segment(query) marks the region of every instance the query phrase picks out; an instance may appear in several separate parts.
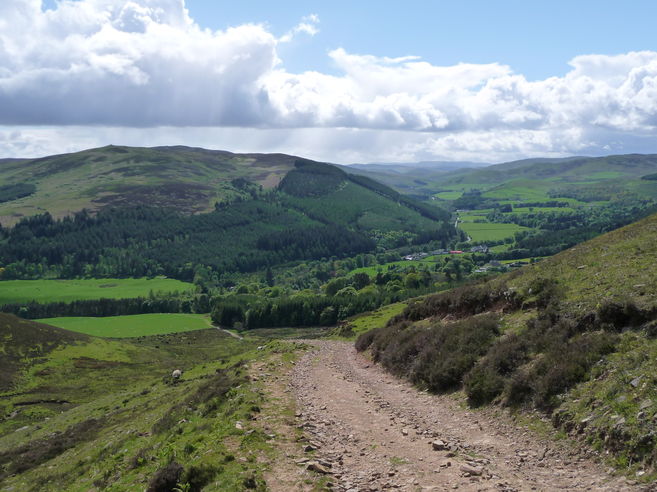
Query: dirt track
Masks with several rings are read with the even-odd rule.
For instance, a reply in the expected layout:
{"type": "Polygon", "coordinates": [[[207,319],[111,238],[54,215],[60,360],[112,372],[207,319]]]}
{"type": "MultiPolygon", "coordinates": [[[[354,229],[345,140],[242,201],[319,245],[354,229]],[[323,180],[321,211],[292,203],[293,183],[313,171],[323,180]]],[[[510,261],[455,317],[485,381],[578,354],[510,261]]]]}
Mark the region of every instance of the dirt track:
{"type": "Polygon", "coordinates": [[[290,383],[298,403],[298,423],[303,426],[310,443],[316,450],[309,453],[320,473],[327,471],[335,490],[363,491],[392,489],[405,490],[566,490],[617,491],[622,490],[648,490],[622,478],[608,475],[604,467],[566,443],[545,438],[514,424],[508,416],[491,410],[474,412],[461,407],[453,397],[428,395],[393,377],[355,352],[351,343],[319,340],[295,367],[290,383]]]}

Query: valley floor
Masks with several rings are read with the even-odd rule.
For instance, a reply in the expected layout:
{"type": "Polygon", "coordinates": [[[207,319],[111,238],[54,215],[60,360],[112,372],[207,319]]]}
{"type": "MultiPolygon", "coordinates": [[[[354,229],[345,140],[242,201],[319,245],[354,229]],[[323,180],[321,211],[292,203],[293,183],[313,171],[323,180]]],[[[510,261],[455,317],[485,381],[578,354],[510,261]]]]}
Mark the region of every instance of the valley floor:
{"type": "Polygon", "coordinates": [[[570,441],[539,433],[513,422],[509,415],[495,410],[472,411],[462,407],[455,397],[428,395],[391,376],[356,352],[350,342],[315,341],[313,350],[307,352],[294,368],[290,384],[297,399],[299,424],[303,427],[311,445],[317,449],[310,458],[319,464],[320,472],[328,472],[335,490],[363,491],[392,489],[403,490],[496,490],[513,491],[536,490],[642,490],[641,486],[621,477],[614,477],[585,450],[576,449],[570,441]]]}

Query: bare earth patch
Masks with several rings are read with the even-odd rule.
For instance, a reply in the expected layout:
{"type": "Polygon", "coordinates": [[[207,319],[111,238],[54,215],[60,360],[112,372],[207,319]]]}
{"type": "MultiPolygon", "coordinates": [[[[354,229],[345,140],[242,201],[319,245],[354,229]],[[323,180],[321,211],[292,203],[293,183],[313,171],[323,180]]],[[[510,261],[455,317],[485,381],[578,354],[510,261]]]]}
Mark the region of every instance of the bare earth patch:
{"type": "Polygon", "coordinates": [[[307,352],[293,370],[291,386],[297,399],[297,417],[309,440],[307,458],[315,472],[329,476],[335,490],[352,492],[389,489],[435,491],[458,489],[472,491],[579,490],[602,491],[648,490],[624,478],[609,475],[587,450],[575,448],[572,443],[548,438],[515,424],[506,414],[496,415],[491,411],[472,411],[462,408],[452,397],[429,395],[391,376],[356,353],[351,342],[316,341],[314,351],[307,352]]]}
{"type": "Polygon", "coordinates": [[[295,402],[289,387],[292,363],[284,361],[280,356],[275,356],[266,361],[252,364],[249,371],[252,380],[265,395],[263,407],[255,418],[253,425],[270,438],[275,445],[273,453],[259,457],[259,461],[267,463],[267,470],[264,474],[267,490],[274,492],[303,492],[321,489],[321,479],[297,463],[303,459],[303,434],[298,428],[294,416],[295,402]]]}

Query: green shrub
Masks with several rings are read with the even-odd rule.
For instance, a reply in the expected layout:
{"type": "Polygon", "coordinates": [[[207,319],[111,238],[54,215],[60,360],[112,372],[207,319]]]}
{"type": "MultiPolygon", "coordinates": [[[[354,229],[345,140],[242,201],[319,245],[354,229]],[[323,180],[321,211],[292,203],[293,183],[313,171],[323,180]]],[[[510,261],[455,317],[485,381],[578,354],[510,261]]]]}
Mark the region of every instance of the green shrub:
{"type": "Polygon", "coordinates": [[[474,406],[479,406],[491,402],[503,392],[506,380],[517,368],[528,360],[528,345],[525,340],[515,334],[510,334],[497,340],[479,362],[466,376],[464,380],[464,387],[469,403],[474,406]]]}
{"type": "Polygon", "coordinates": [[[377,328],[363,333],[357,338],[355,343],[355,347],[358,352],[362,352],[368,349],[371,345],[378,331],[382,330],[382,328],[377,328]]]}
{"type": "Polygon", "coordinates": [[[391,324],[404,319],[414,321],[434,317],[440,317],[448,315],[463,317],[481,314],[494,308],[507,309],[517,306],[519,300],[515,292],[507,289],[504,285],[494,287],[488,283],[476,285],[469,285],[453,289],[449,291],[429,296],[422,300],[408,305],[402,314],[392,319],[391,324]]]}
{"type": "Polygon", "coordinates": [[[422,348],[411,369],[410,377],[413,382],[432,391],[444,391],[456,388],[462,383],[463,377],[486,352],[494,340],[499,335],[498,318],[495,314],[470,318],[459,322],[443,325],[439,325],[423,335],[418,341],[422,348]]]}
{"type": "Polygon", "coordinates": [[[208,484],[213,480],[215,476],[223,471],[222,467],[208,464],[201,464],[197,465],[193,465],[186,469],[182,475],[181,482],[189,485],[189,492],[199,492],[208,484]]]}
{"type": "Polygon", "coordinates": [[[556,303],[562,295],[562,289],[556,280],[549,278],[542,278],[540,277],[535,279],[530,283],[527,295],[531,300],[528,304],[533,304],[539,308],[545,308],[552,304],[556,303]]]}
{"type": "Polygon", "coordinates": [[[472,406],[480,406],[489,403],[502,393],[505,386],[505,379],[497,373],[489,366],[478,364],[464,377],[464,386],[465,392],[468,398],[468,404],[472,406]]]}
{"type": "Polygon", "coordinates": [[[616,335],[603,332],[592,332],[578,335],[568,342],[559,347],[554,347],[543,356],[533,368],[534,381],[533,386],[534,394],[533,398],[535,406],[542,409],[549,410],[558,404],[554,398],[584,379],[593,365],[603,356],[613,351],[618,340],[616,335]]]}
{"type": "Polygon", "coordinates": [[[613,331],[619,331],[623,328],[628,327],[634,327],[643,323],[649,319],[648,313],[641,310],[631,301],[618,302],[616,301],[606,301],[598,308],[597,315],[599,321],[604,328],[613,331]]]}
{"type": "Polygon", "coordinates": [[[605,355],[613,351],[618,341],[618,335],[600,331],[580,334],[562,343],[555,343],[550,347],[531,364],[516,373],[509,381],[505,390],[506,395],[505,402],[510,405],[517,405],[527,402],[530,398],[534,406],[543,410],[550,411],[559,403],[556,397],[586,378],[593,365],[605,355]]]}
{"type": "Polygon", "coordinates": [[[146,492],[172,492],[179,482],[184,470],[182,465],[174,461],[159,469],[156,472],[150,481],[146,492]]]}
{"type": "Polygon", "coordinates": [[[407,377],[411,376],[411,369],[420,354],[421,354],[432,335],[431,332],[425,329],[414,327],[398,330],[390,333],[391,336],[387,337],[385,346],[377,358],[390,372],[398,376],[407,377]]]}

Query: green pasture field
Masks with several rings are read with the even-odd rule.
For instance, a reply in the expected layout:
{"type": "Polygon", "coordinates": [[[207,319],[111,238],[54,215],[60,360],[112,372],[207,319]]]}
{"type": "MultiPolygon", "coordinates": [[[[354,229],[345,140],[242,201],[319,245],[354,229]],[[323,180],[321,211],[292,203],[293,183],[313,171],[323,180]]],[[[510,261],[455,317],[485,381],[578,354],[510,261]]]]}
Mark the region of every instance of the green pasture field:
{"type": "Polygon", "coordinates": [[[43,303],[56,302],[65,302],[105,298],[117,299],[141,297],[147,297],[151,291],[157,293],[181,292],[188,291],[194,288],[192,284],[173,279],[157,277],[157,278],[97,279],[49,280],[12,280],[0,281],[0,305],[12,303],[23,303],[34,301],[43,303]]]}
{"type": "Polygon", "coordinates": [[[420,260],[403,260],[377,265],[366,267],[361,267],[350,271],[347,275],[351,276],[357,273],[367,273],[370,277],[374,277],[379,271],[384,273],[389,270],[390,267],[397,267],[401,272],[411,267],[419,268],[423,266],[433,266],[436,262],[436,256],[431,256],[420,260]]]}
{"type": "Polygon", "coordinates": [[[571,207],[530,207],[522,206],[522,204],[518,204],[518,206],[514,206],[511,213],[524,214],[528,213],[549,212],[560,212],[564,213],[569,212],[573,212],[575,209],[571,207]]]}
{"type": "Polygon", "coordinates": [[[502,240],[508,237],[512,237],[516,231],[528,230],[530,229],[515,224],[497,223],[482,223],[462,222],[458,225],[471,237],[473,241],[491,241],[502,240]]]}
{"type": "Polygon", "coordinates": [[[490,198],[511,200],[520,201],[544,201],[551,200],[547,193],[547,190],[536,187],[517,185],[513,185],[513,183],[509,183],[489,190],[483,193],[483,196],[490,198]]]}
{"type": "Polygon", "coordinates": [[[184,332],[209,328],[212,326],[208,317],[200,314],[156,313],[158,314],[147,314],[105,317],[64,317],[40,319],[39,322],[76,332],[99,337],[126,338],[184,332]]]}
{"type": "Polygon", "coordinates": [[[472,223],[478,220],[486,220],[486,216],[482,214],[487,213],[483,210],[476,210],[472,211],[464,212],[459,213],[459,222],[468,222],[472,223]]]}
{"type": "Polygon", "coordinates": [[[445,191],[437,193],[434,196],[441,199],[446,200],[455,200],[462,196],[462,191],[458,191],[457,190],[453,191],[445,191]]]}
{"type": "Polygon", "coordinates": [[[489,251],[493,253],[499,253],[504,252],[508,250],[510,246],[509,244],[501,244],[503,245],[498,245],[490,247],[489,251]]]}

